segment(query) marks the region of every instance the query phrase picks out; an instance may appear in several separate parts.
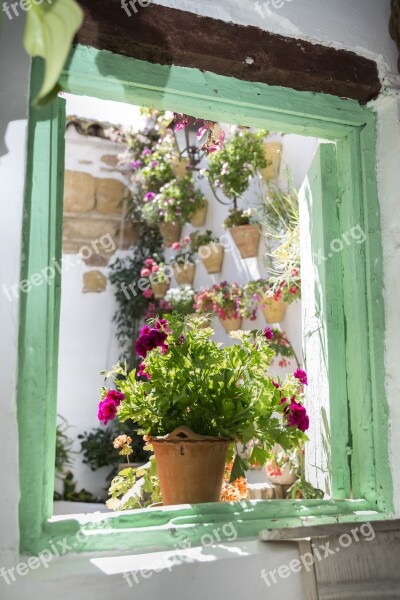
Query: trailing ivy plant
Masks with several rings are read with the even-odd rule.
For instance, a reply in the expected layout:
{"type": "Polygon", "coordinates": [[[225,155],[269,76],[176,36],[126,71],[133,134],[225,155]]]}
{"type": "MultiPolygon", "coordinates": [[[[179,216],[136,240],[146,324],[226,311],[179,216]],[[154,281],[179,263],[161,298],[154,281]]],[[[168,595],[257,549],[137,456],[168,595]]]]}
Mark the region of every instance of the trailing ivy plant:
{"type": "Polygon", "coordinates": [[[120,346],[123,350],[120,359],[126,360],[131,367],[137,366],[137,359],[133,348],[133,344],[138,335],[142,321],[148,313],[151,304],[156,312],[158,307],[162,313],[164,308],[160,305],[160,301],[156,301],[138,289],[138,282],[142,278],[141,273],[145,260],[156,254],[162,255],[162,241],[158,228],[144,223],[137,225],[138,239],[136,244],[131,250],[131,254],[123,258],[117,258],[110,266],[109,280],[115,287],[115,296],[118,306],[114,319],[117,328],[116,335],[120,346]]]}

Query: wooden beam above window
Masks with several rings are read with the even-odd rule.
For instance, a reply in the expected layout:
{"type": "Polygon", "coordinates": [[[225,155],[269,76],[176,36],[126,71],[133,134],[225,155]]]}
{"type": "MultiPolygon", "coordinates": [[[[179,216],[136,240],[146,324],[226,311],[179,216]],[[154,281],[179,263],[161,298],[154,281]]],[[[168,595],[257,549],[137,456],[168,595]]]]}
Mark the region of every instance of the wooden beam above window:
{"type": "Polygon", "coordinates": [[[357,100],[364,103],[376,97],[381,89],[376,62],[354,53],[268,32],[253,26],[244,26],[154,4],[142,8],[137,1],[132,1],[133,7],[126,2],[126,11],[122,7],[120,1],[100,0],[78,0],[85,12],[84,23],[75,40],[80,44],[154,63],[195,68],[238,79],[291,88],[297,90],[324,93],[357,100]]]}

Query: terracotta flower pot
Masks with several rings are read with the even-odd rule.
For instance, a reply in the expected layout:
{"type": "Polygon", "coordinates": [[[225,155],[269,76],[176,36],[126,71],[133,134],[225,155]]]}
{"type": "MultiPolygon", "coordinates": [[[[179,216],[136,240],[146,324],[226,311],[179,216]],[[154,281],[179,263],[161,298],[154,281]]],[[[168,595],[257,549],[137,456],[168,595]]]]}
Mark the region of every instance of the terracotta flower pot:
{"type": "Polygon", "coordinates": [[[204,225],[206,218],[208,210],[208,202],[209,201],[205,200],[205,205],[201,208],[196,211],[193,216],[190,222],[193,227],[200,227],[204,225]]]}
{"type": "Polygon", "coordinates": [[[170,246],[174,243],[180,241],[181,235],[182,226],[180,223],[168,222],[159,222],[159,228],[160,232],[163,238],[164,243],[168,246],[170,246]]]}
{"type": "Polygon", "coordinates": [[[265,142],[263,144],[264,154],[268,164],[265,168],[261,169],[260,172],[261,176],[264,181],[269,181],[277,178],[279,172],[281,160],[282,148],[282,144],[275,142],[265,142]]]}
{"type": "Polygon", "coordinates": [[[221,319],[220,317],[220,321],[224,328],[227,333],[231,331],[233,331],[237,330],[241,328],[242,320],[242,318],[237,318],[221,319]]]}
{"type": "Polygon", "coordinates": [[[164,282],[155,283],[151,282],[151,288],[153,292],[155,300],[156,299],[160,299],[164,298],[170,286],[170,282],[166,281],[164,282]]]}
{"type": "Polygon", "coordinates": [[[258,254],[258,249],[260,238],[260,232],[257,226],[250,224],[248,225],[243,225],[231,228],[229,230],[234,241],[240,252],[242,258],[256,257],[258,254]]]}
{"type": "Polygon", "coordinates": [[[174,163],[173,162],[172,169],[174,174],[177,179],[185,177],[187,175],[188,171],[186,167],[189,163],[189,159],[180,159],[180,160],[174,163]]]}
{"type": "Polygon", "coordinates": [[[177,428],[171,433],[163,437],[151,437],[150,442],[153,446],[160,483],[163,505],[190,504],[219,501],[223,483],[225,466],[229,446],[232,439],[198,435],[186,427],[182,426],[177,428]]]}
{"type": "Polygon", "coordinates": [[[199,257],[200,257],[209,274],[214,274],[220,272],[224,256],[224,249],[222,245],[218,243],[211,243],[206,245],[200,246],[198,250],[199,257]]]}
{"type": "Polygon", "coordinates": [[[185,284],[192,285],[194,280],[195,272],[195,265],[191,263],[190,264],[186,263],[177,263],[173,268],[174,277],[179,286],[185,284]]]}
{"type": "Polygon", "coordinates": [[[265,296],[260,302],[260,307],[265,319],[268,324],[279,323],[282,321],[285,315],[287,305],[282,299],[276,300],[272,297],[265,296]]]}

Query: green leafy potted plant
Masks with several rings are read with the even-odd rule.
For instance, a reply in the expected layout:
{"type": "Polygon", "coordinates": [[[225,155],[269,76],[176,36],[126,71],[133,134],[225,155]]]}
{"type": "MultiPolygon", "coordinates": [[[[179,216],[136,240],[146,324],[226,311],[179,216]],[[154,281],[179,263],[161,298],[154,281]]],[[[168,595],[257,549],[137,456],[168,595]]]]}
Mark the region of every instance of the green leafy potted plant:
{"type": "Polygon", "coordinates": [[[180,240],[182,225],[190,220],[199,208],[203,207],[205,203],[205,199],[202,193],[194,187],[191,177],[187,177],[170,181],[162,186],[157,194],[153,192],[148,192],[145,197],[145,202],[142,209],[143,217],[150,222],[157,223],[166,245],[170,246],[171,244],[180,240]]]}
{"type": "Polygon", "coordinates": [[[237,209],[237,199],[242,197],[248,188],[251,180],[259,170],[267,166],[263,145],[263,138],[269,133],[262,129],[256,133],[245,130],[238,130],[220,151],[213,154],[209,157],[209,166],[205,173],[212,187],[220,188],[223,192],[233,203],[233,210],[225,225],[229,230],[243,258],[257,256],[260,233],[254,219],[248,218],[244,212],[237,209]]]}
{"type": "Polygon", "coordinates": [[[210,289],[201,291],[196,295],[194,306],[198,314],[203,314],[216,313],[218,316],[222,325],[227,333],[231,331],[240,329],[242,322],[242,309],[243,297],[242,290],[237,283],[230,284],[225,281],[218,284],[214,284],[210,289]]]}
{"type": "Polygon", "coordinates": [[[221,270],[224,257],[224,247],[220,243],[218,237],[213,234],[211,230],[208,230],[203,233],[196,231],[190,235],[192,252],[197,252],[206,269],[209,274],[215,274],[220,272],[221,270]]]}
{"type": "Polygon", "coordinates": [[[173,243],[171,248],[175,253],[170,262],[173,269],[174,276],[178,285],[183,285],[188,284],[190,287],[194,282],[195,272],[194,251],[192,245],[192,239],[190,236],[186,236],[182,241],[173,243]]]}
{"type": "MultiPolygon", "coordinates": [[[[171,315],[168,319],[156,319],[144,327],[136,343],[136,350],[143,360],[140,371],[144,378],[138,381],[135,370],[129,373],[119,364],[105,374],[105,380],[112,377],[119,391],[102,388],[98,416],[104,422],[117,417],[122,423],[130,419],[136,423],[154,450],[164,505],[219,501],[229,450],[231,455],[235,444],[240,442],[245,449],[250,440],[257,439],[249,459],[250,463],[266,464],[271,448],[278,442],[284,449],[292,448],[307,439],[305,435],[309,422],[302,400],[302,382],[294,375],[288,375],[283,382],[276,381],[267,373],[274,354],[268,342],[269,332],[235,332],[235,338],[242,343],[224,347],[210,340],[211,328],[199,329],[193,319],[171,315]]],[[[237,452],[230,476],[233,481],[244,474],[248,464],[237,452]]]]}
{"type": "Polygon", "coordinates": [[[252,213],[251,207],[247,210],[239,209],[233,209],[229,211],[229,215],[224,222],[224,227],[228,229],[238,248],[242,258],[248,258],[258,256],[258,248],[261,235],[259,227],[252,213]]]}

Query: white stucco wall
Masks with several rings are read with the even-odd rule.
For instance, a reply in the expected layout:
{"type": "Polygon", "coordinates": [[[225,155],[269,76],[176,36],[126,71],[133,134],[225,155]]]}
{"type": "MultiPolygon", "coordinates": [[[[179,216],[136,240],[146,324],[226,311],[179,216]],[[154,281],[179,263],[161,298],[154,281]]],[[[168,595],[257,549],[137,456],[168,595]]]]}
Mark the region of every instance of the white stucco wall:
{"type": "MultiPolygon", "coordinates": [[[[101,568],[87,558],[58,562],[58,567],[51,573],[43,568],[32,573],[32,579],[21,579],[20,583],[9,586],[0,580],[0,597],[5,600],[18,600],[25,595],[44,600],[74,596],[78,599],[97,600],[113,596],[128,597],[134,592],[138,598],[153,597],[161,592],[165,598],[200,597],[202,586],[217,598],[228,596],[234,600],[247,596],[273,598],[277,596],[300,599],[304,597],[299,576],[294,576],[272,589],[262,587],[258,578],[261,566],[287,564],[287,549],[280,545],[272,548],[259,545],[247,560],[243,554],[245,550],[242,542],[235,551],[236,561],[216,561],[212,566],[197,563],[183,565],[175,577],[151,579],[139,591],[127,588],[120,576],[105,576],[101,568]],[[207,588],[211,581],[215,587],[207,588]]],[[[386,83],[397,87],[399,78],[395,73],[397,53],[388,33],[389,0],[354,0],[350,3],[345,0],[319,0],[318,7],[308,0],[287,0],[279,10],[272,6],[266,18],[261,18],[255,4],[245,0],[205,0],[201,3],[191,0],[169,0],[161,3],[244,24],[253,24],[269,30],[356,51],[377,61],[386,83]]],[[[398,364],[400,332],[400,322],[397,297],[398,281],[400,213],[398,209],[398,185],[396,179],[400,166],[399,104],[397,95],[389,93],[382,103],[376,103],[378,114],[378,180],[381,209],[384,261],[386,329],[385,337],[388,397],[391,427],[390,450],[393,469],[396,514],[400,516],[400,477],[397,466],[400,444],[398,433],[400,380],[398,364]]],[[[0,264],[1,283],[11,284],[18,281],[20,254],[20,233],[23,193],[26,104],[28,73],[28,62],[22,51],[21,38],[23,20],[21,16],[10,22],[4,18],[0,38],[2,88],[0,94],[0,119],[2,139],[7,130],[9,148],[0,158],[0,187],[3,213],[8,217],[2,221],[1,247],[3,259],[0,264]]],[[[17,307],[1,296],[0,317],[0,359],[2,367],[0,371],[0,450],[3,459],[0,464],[0,477],[3,492],[0,519],[0,565],[15,566],[17,562],[18,534],[17,515],[19,490],[17,473],[18,458],[15,394],[17,355],[17,307]]]]}

